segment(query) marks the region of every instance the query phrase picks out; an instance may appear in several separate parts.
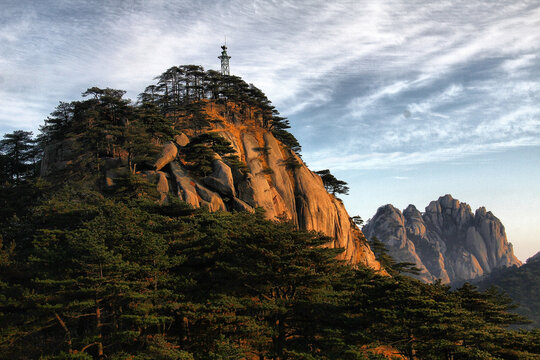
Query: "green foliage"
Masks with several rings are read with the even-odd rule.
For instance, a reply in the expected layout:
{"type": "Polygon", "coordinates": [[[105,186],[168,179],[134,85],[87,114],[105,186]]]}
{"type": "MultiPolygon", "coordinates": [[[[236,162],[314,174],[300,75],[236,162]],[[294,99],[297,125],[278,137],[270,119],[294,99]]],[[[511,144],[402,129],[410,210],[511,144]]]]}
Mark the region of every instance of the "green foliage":
{"type": "Polygon", "coordinates": [[[12,133],[6,133],[0,141],[0,184],[17,184],[26,179],[29,179],[37,175],[37,163],[38,149],[35,145],[35,141],[32,137],[32,132],[19,130],[12,133]]]}
{"type": "Polygon", "coordinates": [[[332,175],[328,169],[324,170],[320,170],[315,172],[322,178],[324,186],[325,186],[326,190],[334,195],[336,194],[343,194],[347,195],[349,190],[346,182],[339,180],[332,175]]]}
{"type": "Polygon", "coordinates": [[[486,277],[476,284],[482,289],[486,289],[492,286],[496,287],[507,293],[509,297],[519,305],[514,311],[532,320],[531,325],[523,325],[519,327],[530,328],[535,327],[540,329],[540,298],[536,295],[540,293],[540,261],[533,259],[520,267],[515,267],[496,269],[486,277]]]}
{"type": "Polygon", "coordinates": [[[299,153],[301,148],[296,138],[286,130],[290,128],[289,121],[280,115],[262,91],[254,86],[243,81],[239,76],[224,76],[213,70],[205,71],[202,67],[194,65],[173,66],[156,78],[157,84],[148,86],[143,93],[139,95],[139,101],[144,104],[153,104],[159,108],[163,115],[172,115],[184,120],[185,126],[191,129],[200,130],[209,126],[211,121],[203,110],[205,100],[213,100],[228,106],[229,102],[234,102],[242,108],[249,106],[257,108],[257,113],[260,117],[262,126],[272,131],[276,138],[295,152],[299,153]]]}
{"type": "Polygon", "coordinates": [[[357,227],[362,228],[363,224],[364,226],[364,220],[360,217],[362,216],[357,215],[350,218],[351,222],[357,226],[357,227]]]}
{"type": "Polygon", "coordinates": [[[156,200],[160,199],[160,195],[155,186],[142,177],[129,172],[115,179],[115,186],[108,192],[112,195],[123,200],[148,199],[156,200]]]}
{"type": "MultiPolygon", "coordinates": [[[[111,355],[126,352],[162,354],[153,358],[178,358],[179,351],[167,350],[171,345],[163,334],[174,320],[171,312],[180,296],[172,292],[168,285],[176,279],[167,271],[183,261],[182,255],[169,253],[168,239],[162,235],[171,225],[165,217],[142,209],[151,205],[146,202],[125,204],[107,200],[98,194],[67,189],[35,208],[33,222],[35,230],[29,254],[25,261],[28,265],[24,289],[12,282],[7,289],[8,300],[2,303],[3,320],[10,324],[1,338],[10,346],[2,350],[15,359],[21,355],[36,358],[32,353],[63,351],[70,358],[83,358],[80,354],[85,352],[95,357],[106,352],[111,355]],[[28,348],[29,341],[40,341],[40,348],[28,348]],[[163,357],[165,353],[170,353],[170,357],[163,357]]],[[[19,279],[8,279],[8,283],[19,279]]]]}
{"type": "Polygon", "coordinates": [[[284,161],[284,164],[288,170],[294,170],[299,168],[302,166],[300,162],[298,160],[293,154],[289,154],[288,158],[284,161]]]}
{"type": "Polygon", "coordinates": [[[161,114],[156,104],[145,102],[136,108],[136,117],[153,139],[158,139],[161,141],[173,141],[174,137],[177,133],[174,129],[174,125],[173,120],[161,114]]]}
{"type": "Polygon", "coordinates": [[[270,154],[269,153],[270,148],[267,146],[263,146],[265,147],[257,147],[253,148],[253,150],[261,153],[261,154],[266,156],[270,154]]]}
{"type": "Polygon", "coordinates": [[[0,266],[3,275],[0,284],[0,358],[19,359],[30,358],[73,359],[98,358],[101,354],[112,359],[234,359],[249,358],[272,359],[380,359],[374,349],[386,344],[410,359],[533,359],[539,352],[538,331],[509,331],[505,327],[523,320],[510,312],[512,304],[497,291],[479,292],[468,284],[455,291],[441,284],[424,284],[400,274],[400,267],[389,259],[385,264],[384,250],[372,244],[379,258],[394,277],[384,276],[362,266],[354,269],[335,258],[342,250],[320,247],[331,239],[320,234],[296,230],[293,224],[266,221],[261,210],[254,213],[210,213],[202,209],[194,210],[178,200],[162,206],[144,198],[114,194],[111,199],[90,190],[68,187],[55,192],[45,191],[17,218],[1,229],[0,266]]]}
{"type": "MultiPolygon", "coordinates": [[[[261,212],[254,215],[246,213],[209,215],[201,219],[201,231],[207,235],[186,244],[184,252],[187,256],[184,273],[196,275],[193,285],[186,293],[195,302],[211,293],[212,305],[208,306],[206,301],[196,307],[198,311],[194,313],[186,312],[185,316],[192,327],[191,333],[204,334],[205,339],[209,334],[224,335],[230,341],[240,344],[248,339],[243,351],[258,354],[278,354],[282,356],[286,351],[299,348],[307,351],[303,344],[317,342],[324,331],[324,325],[307,327],[306,320],[321,318],[322,314],[316,310],[334,299],[327,293],[333,277],[343,271],[343,265],[334,259],[338,251],[317,247],[330,239],[314,234],[296,231],[292,224],[267,222],[261,212]]],[[[205,342],[202,338],[193,341],[205,342]]],[[[202,352],[200,357],[207,357],[202,352]]]]}
{"type": "Polygon", "coordinates": [[[288,146],[291,150],[298,154],[300,153],[301,149],[301,147],[297,139],[290,133],[284,130],[280,129],[273,129],[272,132],[277,139],[281,141],[284,145],[288,146]]]}
{"type": "Polygon", "coordinates": [[[132,105],[130,101],[122,98],[126,91],[111,89],[101,89],[94,86],[83,93],[84,101],[75,101],[71,103],[61,103],[45,122],[39,137],[40,144],[42,148],[54,143],[67,146],[74,157],[66,170],[54,172],[57,178],[78,177],[87,183],[100,176],[106,158],[125,158],[128,166],[132,173],[151,164],[160,148],[160,144],[166,141],[171,141],[178,132],[174,130],[172,121],[161,114],[160,110],[155,104],[144,103],[139,106],[132,105]],[[67,145],[67,140],[73,140],[67,145]]]}
{"type": "Polygon", "coordinates": [[[274,171],[270,168],[265,168],[260,172],[267,175],[270,175],[274,173],[274,171]]]}
{"type": "Polygon", "coordinates": [[[232,167],[245,174],[248,170],[245,164],[234,154],[235,152],[230,142],[217,133],[212,132],[208,133],[204,133],[191,139],[189,143],[181,150],[188,167],[192,172],[201,177],[207,176],[212,170],[212,164],[217,154],[232,167]]]}

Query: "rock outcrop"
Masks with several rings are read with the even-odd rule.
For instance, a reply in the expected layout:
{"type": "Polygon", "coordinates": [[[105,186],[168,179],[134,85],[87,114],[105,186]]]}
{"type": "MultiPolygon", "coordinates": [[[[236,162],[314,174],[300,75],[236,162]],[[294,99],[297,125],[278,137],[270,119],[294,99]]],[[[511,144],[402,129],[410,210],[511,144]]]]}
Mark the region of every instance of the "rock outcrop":
{"type": "Polygon", "coordinates": [[[178,151],[177,146],[172,142],[170,142],[163,145],[161,153],[154,164],[155,169],[159,171],[160,170],[166,165],[175,159],[177,155],[178,151]]]}
{"type": "Polygon", "coordinates": [[[508,243],[503,225],[492,213],[481,207],[473,214],[469,205],[460,202],[449,195],[445,195],[427,206],[423,214],[410,204],[403,212],[390,205],[380,207],[374,217],[362,229],[368,238],[375,236],[386,245],[390,255],[397,261],[415,263],[420,272],[416,277],[429,283],[439,279],[446,283],[456,282],[473,279],[488,273],[498,267],[520,266],[521,262],[514,256],[512,245],[508,243]]]}
{"type": "MultiPolygon", "coordinates": [[[[162,201],[170,197],[178,197],[194,207],[206,207],[213,211],[221,210],[254,212],[256,207],[262,207],[268,219],[293,221],[299,228],[321,232],[332,239],[326,246],[334,248],[345,248],[340,257],[353,264],[364,264],[378,270],[380,266],[366,242],[362,233],[351,220],[341,201],[326,191],[320,176],[310,171],[298,156],[274,137],[271,131],[263,127],[259,115],[249,109],[236,112],[217,103],[209,103],[205,110],[212,121],[212,128],[203,131],[216,133],[230,142],[240,163],[244,164],[247,171],[242,171],[232,162],[217,155],[212,162],[212,170],[203,176],[190,171],[183,156],[186,147],[195,136],[202,132],[183,128],[184,133],[176,136],[175,141],[164,144],[160,153],[153,163],[137,168],[138,173],[156,186],[162,201]]],[[[112,158],[107,160],[108,166],[104,175],[105,187],[114,187],[115,177],[126,173],[126,160],[112,158]]],[[[43,173],[50,172],[57,160],[62,162],[59,167],[69,160],[59,146],[49,149],[54,153],[44,155],[48,162],[42,169],[43,173]]]]}

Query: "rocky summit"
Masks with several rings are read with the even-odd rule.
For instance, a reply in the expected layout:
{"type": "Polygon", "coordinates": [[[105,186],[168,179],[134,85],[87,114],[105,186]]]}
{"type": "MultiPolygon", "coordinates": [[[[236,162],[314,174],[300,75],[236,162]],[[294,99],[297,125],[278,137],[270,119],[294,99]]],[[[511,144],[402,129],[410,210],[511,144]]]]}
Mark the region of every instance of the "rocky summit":
{"type": "Polygon", "coordinates": [[[495,268],[508,267],[515,265],[520,266],[521,262],[514,256],[512,245],[507,241],[504,227],[498,218],[481,206],[473,215],[469,205],[461,202],[447,194],[428,204],[423,214],[410,204],[403,212],[391,205],[382,206],[362,230],[368,238],[375,236],[384,243],[390,254],[396,261],[414,263],[420,271],[416,277],[426,282],[433,282],[439,278],[444,284],[477,278],[490,272],[495,268]]]}

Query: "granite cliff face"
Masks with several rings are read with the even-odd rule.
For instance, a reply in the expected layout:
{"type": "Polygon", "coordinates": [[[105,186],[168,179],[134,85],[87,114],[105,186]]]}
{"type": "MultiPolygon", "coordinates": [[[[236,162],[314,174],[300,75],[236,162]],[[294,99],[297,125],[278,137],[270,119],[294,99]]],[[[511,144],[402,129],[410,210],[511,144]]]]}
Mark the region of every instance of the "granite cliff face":
{"type": "Polygon", "coordinates": [[[469,205],[460,202],[449,195],[445,195],[427,206],[423,214],[411,204],[402,212],[391,205],[381,206],[375,215],[366,225],[363,230],[367,238],[375,236],[385,244],[391,256],[399,262],[413,262],[421,271],[416,277],[428,283],[440,279],[445,283],[472,279],[488,273],[497,268],[515,265],[520,266],[521,262],[514,256],[512,245],[508,243],[503,225],[492,213],[481,207],[473,214],[469,205]]]}
{"type": "MultiPolygon", "coordinates": [[[[360,263],[376,269],[381,268],[359,229],[352,222],[341,201],[326,191],[320,176],[310,171],[297,155],[277,140],[271,132],[263,127],[256,111],[244,108],[240,110],[229,104],[227,108],[220,104],[208,102],[205,111],[212,120],[212,128],[204,131],[216,133],[229,141],[239,159],[250,171],[243,173],[216,154],[213,161],[211,173],[204,177],[196,176],[187,169],[183,156],[183,150],[193,137],[200,135],[201,131],[186,130],[172,142],[163,144],[161,153],[147,171],[138,171],[139,175],[156,185],[163,201],[172,196],[180,198],[194,207],[206,207],[213,211],[253,211],[257,207],[264,208],[267,218],[272,220],[285,219],[293,222],[303,229],[319,231],[334,239],[326,246],[334,248],[340,247],[345,249],[341,257],[354,265],[360,263]]],[[[49,146],[45,151],[41,172],[44,177],[69,165],[73,156],[72,141],[49,146]]],[[[112,187],[120,176],[128,171],[125,159],[121,157],[106,159],[104,172],[105,186],[112,187]]]]}

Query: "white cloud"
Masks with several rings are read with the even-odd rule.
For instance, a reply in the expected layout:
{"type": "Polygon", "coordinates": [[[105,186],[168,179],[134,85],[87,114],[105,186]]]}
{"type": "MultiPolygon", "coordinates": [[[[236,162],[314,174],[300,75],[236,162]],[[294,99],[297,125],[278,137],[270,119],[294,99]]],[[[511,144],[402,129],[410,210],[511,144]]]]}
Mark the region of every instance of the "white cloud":
{"type": "Polygon", "coordinates": [[[410,90],[427,85],[432,78],[428,75],[423,75],[409,81],[399,80],[387,85],[382,86],[375,91],[365,96],[359,97],[352,99],[347,107],[351,110],[349,115],[359,118],[363,116],[369,108],[373,106],[378,102],[399,94],[406,90],[410,90]]]}
{"type": "Polygon", "coordinates": [[[511,75],[518,71],[522,69],[533,65],[539,61],[538,55],[534,54],[526,54],[524,55],[509,59],[504,61],[501,67],[511,75]]]}
{"type": "Polygon", "coordinates": [[[436,108],[442,105],[450,103],[455,101],[455,98],[463,94],[464,89],[461,84],[452,84],[439,93],[431,96],[421,102],[417,103],[412,103],[407,106],[408,113],[412,116],[419,114],[438,117],[445,119],[449,119],[449,116],[435,111],[436,108]]]}
{"type": "MultiPolygon", "coordinates": [[[[50,6],[34,4],[18,22],[6,20],[8,16],[0,15],[5,30],[0,41],[16,51],[5,51],[0,58],[1,87],[11,96],[1,100],[0,123],[13,125],[13,116],[19,112],[24,128],[37,127],[59,101],[75,100],[87,86],[124,88],[132,99],[157,75],[172,65],[197,62],[208,68],[217,68],[219,47],[224,35],[228,36],[232,71],[262,89],[284,115],[302,119],[296,131],[317,131],[323,128],[338,141],[337,146],[348,145],[346,151],[376,158],[387,150],[402,161],[416,162],[420,157],[406,154],[431,153],[430,161],[437,161],[436,154],[446,159],[445,149],[463,143],[471,145],[516,140],[537,134],[538,122],[539,73],[537,51],[540,45],[540,6],[530,1],[493,5],[488,2],[469,3],[397,1],[391,2],[312,1],[301,3],[286,1],[237,1],[228,2],[159,2],[131,4],[112,3],[90,6],[84,2],[63,1],[50,6]],[[320,124],[303,114],[316,107],[320,124]],[[459,74],[472,64],[476,64],[468,74],[459,74]],[[60,11],[72,11],[71,17],[60,16],[60,11]],[[335,113],[337,103],[344,104],[340,114],[335,113]],[[484,63],[492,69],[481,69],[484,63]]],[[[22,7],[11,6],[5,14],[23,13],[22,7]]],[[[309,153],[311,147],[308,139],[303,148],[309,153]]]]}
{"type": "Polygon", "coordinates": [[[404,151],[386,152],[376,152],[360,154],[352,154],[342,149],[331,152],[304,154],[304,157],[309,165],[315,169],[329,168],[336,170],[359,170],[392,169],[414,165],[421,165],[436,162],[455,160],[470,156],[488,152],[496,152],[526,146],[540,146],[540,138],[536,137],[524,137],[517,140],[510,140],[485,144],[460,144],[449,147],[443,147],[425,151],[403,152],[404,151]]]}

